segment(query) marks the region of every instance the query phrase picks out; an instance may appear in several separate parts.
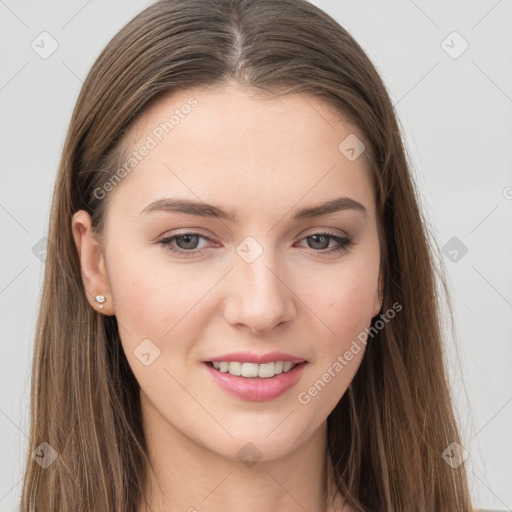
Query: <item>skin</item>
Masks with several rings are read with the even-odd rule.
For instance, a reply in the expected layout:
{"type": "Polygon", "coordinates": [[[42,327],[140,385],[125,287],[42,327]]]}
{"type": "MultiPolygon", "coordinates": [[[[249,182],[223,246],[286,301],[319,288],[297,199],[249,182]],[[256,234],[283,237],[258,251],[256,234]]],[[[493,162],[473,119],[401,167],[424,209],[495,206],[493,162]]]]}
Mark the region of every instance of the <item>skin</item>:
{"type": "MultiPolygon", "coordinates": [[[[147,486],[154,511],[234,511],[243,503],[243,510],[322,511],[321,498],[326,489],[326,419],[345,392],[359,367],[365,347],[306,405],[298,402],[298,393],[305,391],[345,352],[381,309],[383,276],[379,274],[380,256],[374,194],[362,156],[351,162],[337,148],[348,135],[359,132],[323,101],[305,95],[262,96],[231,82],[223,88],[195,89],[168,94],[154,103],[136,121],[122,141],[133,151],[140,147],[155,127],[193,96],[199,103],[104,199],[109,201],[103,237],[92,234],[89,215],[83,210],[74,214],[72,225],[88,301],[99,313],[116,316],[126,357],[140,386],[144,428],[154,472],[148,475],[147,486]],[[216,355],[238,351],[262,353],[279,350],[308,360],[300,381],[281,396],[264,402],[245,401],[227,394],[215,384],[203,364],[216,355]],[[237,209],[236,222],[163,211],[140,214],[148,204],[164,197],[179,197],[211,203],[228,211],[237,209]],[[345,195],[363,204],[368,214],[348,210],[293,222],[293,211],[345,195]],[[162,238],[188,232],[203,234],[209,239],[176,239],[170,244],[178,249],[202,251],[198,256],[174,255],[157,242],[162,238]],[[341,236],[348,234],[355,244],[348,251],[325,253],[339,244],[331,238],[311,239],[311,235],[327,230],[341,236]],[[253,237],[264,251],[250,264],[235,251],[247,236],[253,237]],[[143,365],[133,351],[148,337],[161,353],[149,366],[143,365]],[[262,458],[248,468],[236,455],[248,441],[256,446],[262,458]],[[93,299],[98,293],[108,298],[102,311],[93,299]]],[[[351,511],[348,505],[335,510],[351,511]]]]}

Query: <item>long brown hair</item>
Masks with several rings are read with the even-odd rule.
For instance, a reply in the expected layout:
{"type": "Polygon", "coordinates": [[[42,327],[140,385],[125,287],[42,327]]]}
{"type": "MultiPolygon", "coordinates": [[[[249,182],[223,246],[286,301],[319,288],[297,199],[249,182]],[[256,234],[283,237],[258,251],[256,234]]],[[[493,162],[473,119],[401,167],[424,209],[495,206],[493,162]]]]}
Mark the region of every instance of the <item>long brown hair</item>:
{"type": "Polygon", "coordinates": [[[328,449],[334,466],[335,484],[357,511],[422,512],[471,512],[465,464],[452,468],[441,456],[447,446],[460,440],[445,368],[439,296],[447,288],[440,259],[429,239],[429,228],[418,205],[418,198],[392,104],[380,76],[358,43],[329,15],[304,0],[162,0],[145,9],[118,32],[98,57],[83,85],[73,113],[62,154],[52,202],[45,273],[35,341],[31,395],[30,444],[20,510],[45,512],[92,511],[135,512],[143,501],[143,485],[149,465],[141,419],[139,387],[122,350],[116,319],[96,313],[87,302],[71,227],[72,215],[81,208],[91,214],[94,228],[100,233],[108,202],[95,194],[116,172],[124,157],[120,139],[144,108],[163,93],[188,88],[222,84],[231,79],[247,87],[273,94],[305,93],[323,99],[358,127],[363,137],[376,196],[384,278],[383,312],[400,303],[401,311],[369,340],[361,366],[347,391],[328,418],[328,449]],[[59,456],[45,470],[30,454],[45,441],[59,456]]]}

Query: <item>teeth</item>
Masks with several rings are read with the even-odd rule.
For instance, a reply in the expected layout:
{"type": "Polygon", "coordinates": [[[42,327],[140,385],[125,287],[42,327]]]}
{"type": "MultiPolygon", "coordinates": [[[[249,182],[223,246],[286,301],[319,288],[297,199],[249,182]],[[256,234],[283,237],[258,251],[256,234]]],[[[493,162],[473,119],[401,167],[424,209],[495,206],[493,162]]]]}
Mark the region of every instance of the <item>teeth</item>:
{"type": "Polygon", "coordinates": [[[269,362],[271,363],[267,363],[259,365],[258,371],[258,375],[259,377],[268,378],[273,377],[275,374],[275,366],[274,362],[269,362]]]}
{"type": "Polygon", "coordinates": [[[238,362],[230,362],[228,368],[228,372],[232,375],[238,376],[242,375],[242,363],[238,362]]]}
{"type": "Polygon", "coordinates": [[[258,369],[259,365],[254,363],[242,363],[241,370],[241,375],[244,377],[252,378],[254,377],[258,377],[258,369]]]}
{"type": "Polygon", "coordinates": [[[212,362],[214,368],[222,372],[237,376],[242,376],[248,378],[254,378],[258,377],[263,378],[270,378],[276,375],[290,371],[295,365],[294,363],[286,361],[278,361],[261,364],[243,362],[212,362]]]}

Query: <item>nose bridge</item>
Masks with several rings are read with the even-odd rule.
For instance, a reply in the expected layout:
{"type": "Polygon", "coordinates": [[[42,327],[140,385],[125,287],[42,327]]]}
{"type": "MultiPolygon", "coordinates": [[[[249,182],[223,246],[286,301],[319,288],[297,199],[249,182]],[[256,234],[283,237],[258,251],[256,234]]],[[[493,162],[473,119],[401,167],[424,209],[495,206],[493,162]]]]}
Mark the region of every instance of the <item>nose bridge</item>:
{"type": "Polygon", "coordinates": [[[229,289],[230,302],[226,315],[231,324],[243,323],[253,330],[266,331],[282,322],[290,319],[293,312],[293,293],[287,285],[277,262],[275,250],[268,245],[263,248],[263,244],[248,236],[236,249],[236,256],[229,289]]]}

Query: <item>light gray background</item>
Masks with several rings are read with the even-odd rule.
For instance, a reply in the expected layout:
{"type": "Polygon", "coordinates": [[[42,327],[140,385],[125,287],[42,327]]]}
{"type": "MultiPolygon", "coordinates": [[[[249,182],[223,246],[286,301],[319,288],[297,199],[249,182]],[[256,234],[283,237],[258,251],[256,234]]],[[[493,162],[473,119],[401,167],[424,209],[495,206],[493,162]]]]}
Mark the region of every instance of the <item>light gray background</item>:
{"type": "MultiPolygon", "coordinates": [[[[512,371],[512,266],[512,148],[512,1],[356,1],[318,0],[314,3],[336,18],[357,40],[373,60],[388,87],[396,107],[427,216],[440,248],[455,236],[469,251],[455,262],[444,256],[453,297],[458,338],[456,345],[448,337],[452,381],[460,419],[475,505],[512,511],[512,371]],[[452,58],[463,42],[449,35],[456,30],[470,46],[457,58],[452,58]]],[[[1,352],[0,359],[0,512],[16,510],[27,446],[29,388],[33,338],[44,265],[32,249],[47,232],[50,201],[60,153],[76,96],[93,62],[110,38],[134,15],[152,2],[145,0],[40,2],[20,0],[0,0],[0,216],[2,240],[0,275],[1,352]],[[30,45],[45,30],[60,44],[49,58],[43,60],[30,45]]]]}

